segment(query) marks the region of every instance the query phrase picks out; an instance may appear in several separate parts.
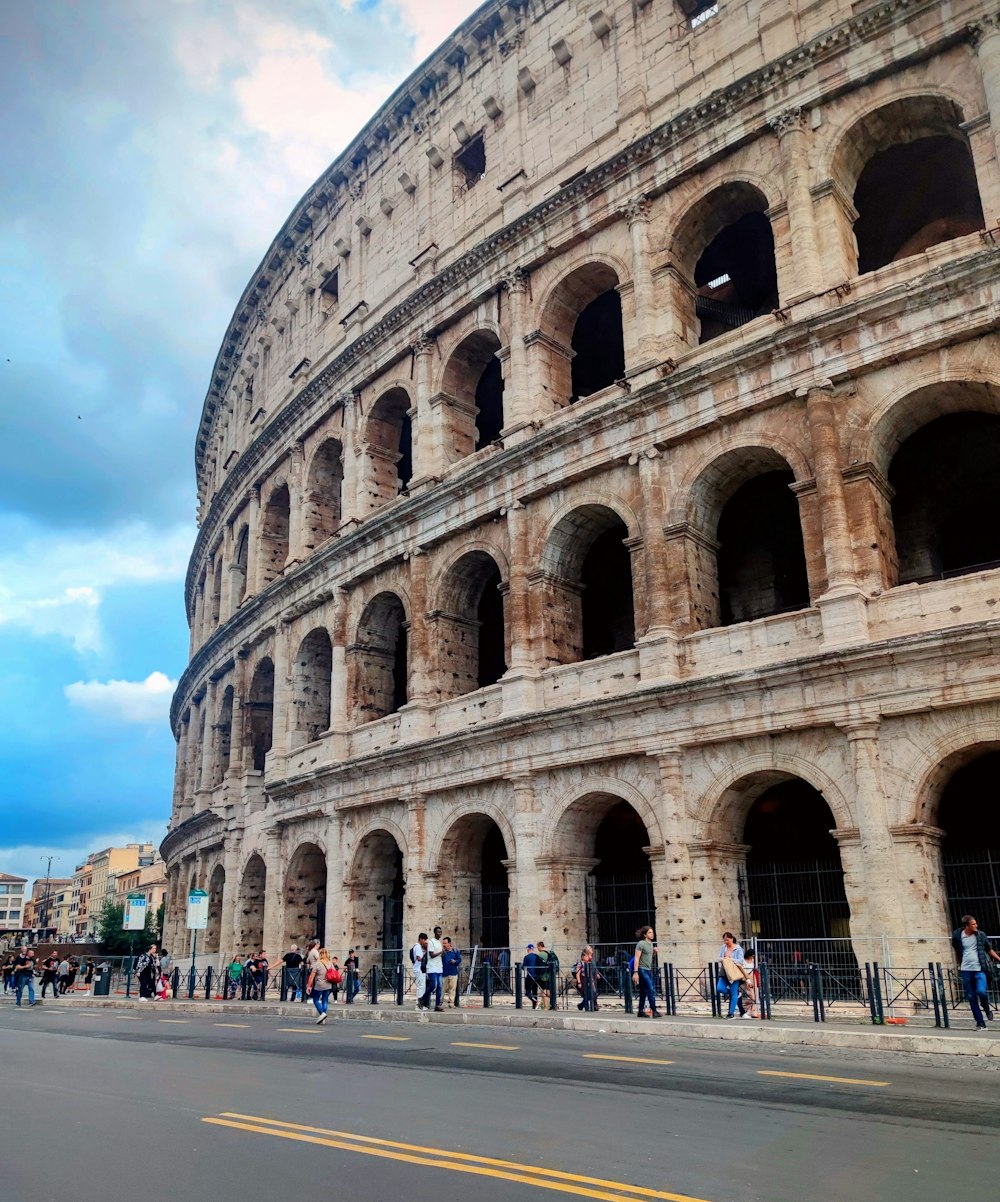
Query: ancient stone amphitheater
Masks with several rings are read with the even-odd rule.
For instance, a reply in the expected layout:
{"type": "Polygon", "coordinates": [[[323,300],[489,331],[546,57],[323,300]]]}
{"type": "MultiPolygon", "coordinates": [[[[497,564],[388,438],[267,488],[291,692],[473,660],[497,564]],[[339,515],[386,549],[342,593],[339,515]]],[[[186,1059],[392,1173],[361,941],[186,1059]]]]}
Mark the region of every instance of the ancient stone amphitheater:
{"type": "Polygon", "coordinates": [[[972,908],[986,927],[999,927],[1000,623],[1000,247],[1000,23],[995,0],[489,0],[406,81],[293,209],[241,296],[217,357],[196,443],[200,527],[185,586],[192,652],[171,710],[178,751],[172,822],[162,848],[170,873],[166,944],[183,955],[188,889],[209,890],[208,956],[319,936],[335,950],[394,951],[437,920],[466,945],[519,950],[540,936],[568,957],[584,941],[617,946],[649,918],[677,963],[703,963],[726,925],[766,940],[847,941],[858,954],[925,964],[954,917],[972,908]]]}

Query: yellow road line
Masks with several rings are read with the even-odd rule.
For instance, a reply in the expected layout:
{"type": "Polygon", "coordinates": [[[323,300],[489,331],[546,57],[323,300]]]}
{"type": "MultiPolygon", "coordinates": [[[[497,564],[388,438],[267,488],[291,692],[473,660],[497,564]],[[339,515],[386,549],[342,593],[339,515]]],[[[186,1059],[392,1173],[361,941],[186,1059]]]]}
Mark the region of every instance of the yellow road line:
{"type": "Polygon", "coordinates": [[[318,1027],[314,1026],[312,1027],[288,1028],[276,1028],[277,1032],[291,1033],[304,1034],[302,1033],[315,1034],[319,1033],[318,1027]]]}
{"type": "Polygon", "coordinates": [[[180,1020],[164,1018],[158,1019],[161,1023],[178,1024],[187,1024],[189,1020],[180,1020]]]}
{"type": "Polygon", "coordinates": [[[405,1041],[410,1041],[411,1037],[393,1036],[385,1035],[367,1034],[362,1036],[363,1039],[404,1042],[405,1041]]]}
{"type": "Polygon", "coordinates": [[[877,1087],[885,1087],[892,1083],[887,1081],[847,1078],[832,1076],[787,1072],[772,1070],[757,1070],[758,1075],[826,1082],[877,1087]]]}
{"type": "Polygon", "coordinates": [[[237,1029],[248,1029],[251,1024],[221,1023],[215,1023],[214,1026],[217,1027],[237,1029]]]}
{"type": "Polygon", "coordinates": [[[669,1065],[675,1063],[670,1060],[644,1058],[625,1056],[591,1053],[593,1054],[583,1054],[584,1058],[633,1063],[659,1065],[669,1065]]]}
{"type": "MultiPolygon", "coordinates": [[[[396,1141],[292,1123],[233,1112],[223,1112],[218,1119],[202,1119],[207,1122],[216,1122],[225,1125],[221,1120],[245,1120],[254,1125],[248,1129],[284,1135],[286,1130],[333,1137],[350,1142],[345,1145],[348,1150],[372,1151],[377,1155],[382,1148],[414,1153],[422,1157],[447,1157],[450,1161],[462,1163],[441,1166],[463,1171],[465,1165],[481,1165],[545,1176],[560,1181],[575,1182],[624,1190],[635,1196],[677,1202],[707,1202],[690,1196],[654,1190],[533,1165],[396,1141]]],[[[617,1202],[619,1195],[609,1196],[617,1202]]],[[[529,1179],[528,1184],[540,1184],[529,1179]]],[[[562,1188],[548,1184],[547,1188],[562,1188]]],[[[474,1167],[465,1171],[475,1172],[474,1167]]]]}
{"type": "Polygon", "coordinates": [[[488,1043],[465,1042],[455,1041],[450,1045],[455,1047],[478,1048],[497,1050],[519,1050],[519,1045],[503,1045],[488,1043]]]}
{"type": "Polygon", "coordinates": [[[418,1165],[505,1180],[581,1197],[593,1198],[605,1202],[635,1202],[637,1197],[661,1199],[667,1202],[708,1202],[686,1195],[648,1190],[622,1183],[580,1176],[540,1167],[490,1159],[411,1145],[405,1145],[337,1132],[326,1134],[344,1136],[340,1139],[330,1139],[305,1132],[324,1130],[242,1116],[233,1117],[250,1118],[251,1122],[238,1122],[224,1116],[201,1118],[205,1123],[378,1157],[418,1165]],[[392,1149],[397,1147],[412,1148],[416,1155],[392,1149]],[[584,1183],[593,1183],[602,1189],[589,1189],[584,1183]]]}
{"type": "Polygon", "coordinates": [[[120,1020],[127,1021],[140,1021],[139,1016],[136,1016],[120,1014],[113,1016],[120,1020]]]}

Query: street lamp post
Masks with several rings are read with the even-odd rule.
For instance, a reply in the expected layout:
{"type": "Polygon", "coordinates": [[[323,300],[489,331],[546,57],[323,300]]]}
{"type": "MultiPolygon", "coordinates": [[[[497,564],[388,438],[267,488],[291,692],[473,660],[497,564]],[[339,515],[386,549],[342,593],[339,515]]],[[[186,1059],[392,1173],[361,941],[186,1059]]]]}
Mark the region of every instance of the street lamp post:
{"type": "Polygon", "coordinates": [[[53,855],[43,855],[38,858],[47,860],[47,867],[44,892],[42,900],[42,914],[39,923],[39,927],[42,931],[47,928],[48,924],[49,898],[50,890],[51,868],[51,864],[54,859],[57,860],[61,857],[53,855]]]}

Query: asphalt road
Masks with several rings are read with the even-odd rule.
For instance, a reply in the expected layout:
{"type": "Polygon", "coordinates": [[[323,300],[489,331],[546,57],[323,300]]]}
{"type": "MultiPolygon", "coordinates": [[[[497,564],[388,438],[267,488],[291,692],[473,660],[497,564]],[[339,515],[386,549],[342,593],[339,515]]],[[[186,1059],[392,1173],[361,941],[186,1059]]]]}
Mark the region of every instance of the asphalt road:
{"type": "Polygon", "coordinates": [[[348,1196],[374,1202],[472,1197],[478,1202],[507,1202],[554,1197],[691,1202],[913,1202],[1000,1197],[993,1170],[999,1171],[1000,1075],[959,1058],[788,1052],[757,1044],[735,1046],[612,1035],[351,1021],[318,1027],[307,1017],[161,1015],[156,1011],[62,1010],[51,1004],[31,1010],[0,1006],[3,1107],[0,1123],[0,1202],[103,1202],[121,1197],[194,1200],[348,1196]]]}

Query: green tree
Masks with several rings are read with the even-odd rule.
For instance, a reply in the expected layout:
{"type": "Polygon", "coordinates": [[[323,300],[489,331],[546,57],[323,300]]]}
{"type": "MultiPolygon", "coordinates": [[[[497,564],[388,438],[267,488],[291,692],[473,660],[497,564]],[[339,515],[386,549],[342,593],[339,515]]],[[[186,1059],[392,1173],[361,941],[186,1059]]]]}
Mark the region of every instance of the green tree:
{"type": "Polygon", "coordinates": [[[124,914],[124,905],[113,902],[107,902],[101,914],[98,929],[98,940],[104,953],[110,955],[128,955],[131,941],[138,952],[155,942],[157,938],[156,920],[153,914],[147,910],[145,928],[141,931],[127,931],[123,930],[124,914]]]}

